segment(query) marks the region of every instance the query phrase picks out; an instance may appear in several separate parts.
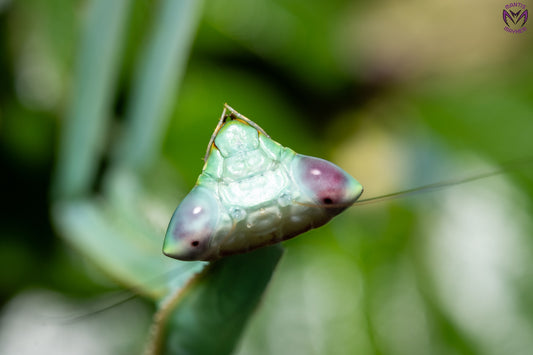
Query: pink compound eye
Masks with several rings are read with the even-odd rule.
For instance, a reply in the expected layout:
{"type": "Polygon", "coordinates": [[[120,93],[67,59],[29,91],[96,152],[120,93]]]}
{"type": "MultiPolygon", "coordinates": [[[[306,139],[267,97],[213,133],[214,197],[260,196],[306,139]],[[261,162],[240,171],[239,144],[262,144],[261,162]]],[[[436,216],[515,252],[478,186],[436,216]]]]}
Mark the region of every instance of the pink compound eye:
{"type": "Polygon", "coordinates": [[[343,208],[349,207],[354,202],[355,202],[362,192],[362,186],[351,176],[339,167],[331,162],[322,159],[301,155],[297,155],[293,162],[293,175],[302,188],[302,191],[319,206],[327,207],[327,206],[343,208]]]}
{"type": "Polygon", "coordinates": [[[215,231],[216,225],[218,220],[219,212],[218,202],[209,190],[202,187],[195,187],[183,200],[174,213],[167,230],[163,247],[163,251],[165,255],[181,260],[197,260],[202,258],[208,249],[210,240],[215,231]]]}

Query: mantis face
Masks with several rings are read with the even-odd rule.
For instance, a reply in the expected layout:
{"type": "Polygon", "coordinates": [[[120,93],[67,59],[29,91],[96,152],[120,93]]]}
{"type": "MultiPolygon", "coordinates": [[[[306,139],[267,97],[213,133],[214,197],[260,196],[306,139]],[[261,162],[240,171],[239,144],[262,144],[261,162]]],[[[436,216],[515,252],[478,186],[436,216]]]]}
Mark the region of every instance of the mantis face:
{"type": "Polygon", "coordinates": [[[177,208],[170,222],[165,238],[163,249],[165,255],[181,260],[214,260],[227,255],[242,253],[291,238],[311,229],[321,226],[355,202],[362,193],[363,188],[356,180],[335,164],[322,159],[301,155],[275,142],[258,126],[226,105],[221,119],[209,143],[203,170],[196,185],[177,208]]]}

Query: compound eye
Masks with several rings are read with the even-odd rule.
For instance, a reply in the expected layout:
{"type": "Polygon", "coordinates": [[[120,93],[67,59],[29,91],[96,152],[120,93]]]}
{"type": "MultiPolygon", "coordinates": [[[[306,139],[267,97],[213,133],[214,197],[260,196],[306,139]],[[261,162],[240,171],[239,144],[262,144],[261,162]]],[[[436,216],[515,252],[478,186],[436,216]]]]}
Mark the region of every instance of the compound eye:
{"type": "Polygon", "coordinates": [[[218,202],[211,191],[203,187],[197,186],[187,195],[177,208],[174,213],[167,229],[163,246],[163,253],[170,257],[181,260],[201,260],[208,252],[209,244],[212,236],[214,235],[218,220],[219,214],[219,209],[218,202]]]}
{"type": "Polygon", "coordinates": [[[315,202],[318,206],[345,209],[355,202],[362,192],[363,188],[355,179],[339,167],[331,162],[318,158],[301,155],[297,155],[293,162],[293,175],[300,184],[304,193],[315,202]]]}

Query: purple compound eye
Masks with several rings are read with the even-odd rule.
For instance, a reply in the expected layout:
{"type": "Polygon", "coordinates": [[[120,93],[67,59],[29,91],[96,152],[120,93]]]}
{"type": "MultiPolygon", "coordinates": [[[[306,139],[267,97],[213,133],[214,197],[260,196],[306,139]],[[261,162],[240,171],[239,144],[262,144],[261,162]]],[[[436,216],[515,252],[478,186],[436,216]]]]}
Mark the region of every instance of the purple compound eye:
{"type": "Polygon", "coordinates": [[[188,194],[176,209],[169,224],[165,237],[163,248],[163,253],[170,257],[181,260],[200,260],[208,251],[210,241],[215,231],[219,215],[219,208],[217,200],[208,189],[197,186],[188,194]]]}
{"type": "Polygon", "coordinates": [[[292,172],[296,181],[301,187],[304,194],[315,202],[317,206],[335,209],[339,208],[342,210],[354,203],[361,194],[363,189],[361,185],[351,176],[339,167],[331,162],[322,159],[301,155],[297,155],[292,163],[292,172]]]}

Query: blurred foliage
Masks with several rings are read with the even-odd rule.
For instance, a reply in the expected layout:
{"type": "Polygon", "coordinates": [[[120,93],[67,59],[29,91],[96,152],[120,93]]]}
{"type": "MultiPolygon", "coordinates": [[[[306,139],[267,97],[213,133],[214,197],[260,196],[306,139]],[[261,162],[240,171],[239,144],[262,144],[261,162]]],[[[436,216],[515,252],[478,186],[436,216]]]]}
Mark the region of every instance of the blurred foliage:
{"type": "MultiPolygon", "coordinates": [[[[74,315],[101,308],[110,302],[92,304],[97,294],[119,289],[116,282],[154,298],[174,280],[174,274],[154,275],[161,270],[173,270],[175,263],[159,253],[167,218],[198,177],[209,138],[225,101],[263,127],[275,140],[301,153],[329,159],[347,170],[364,185],[367,197],[496,168],[500,163],[531,156],[533,124],[533,44],[530,33],[512,34],[503,31],[502,2],[392,2],[245,0],[205,0],[196,33],[182,73],[165,60],[179,55],[182,42],[169,35],[154,43],[155,28],[179,14],[161,9],[165,1],[114,2],[120,21],[115,39],[107,32],[93,39],[96,47],[109,40],[105,54],[86,49],[90,56],[80,59],[86,26],[91,23],[90,10],[94,1],[38,0],[16,1],[0,0],[0,154],[4,192],[0,236],[0,301],[4,307],[0,327],[0,353],[20,352],[23,340],[14,336],[14,329],[25,329],[25,337],[42,334],[35,342],[43,353],[76,353],[65,345],[64,326],[45,333],[23,309],[46,308],[54,312],[74,315]],[[106,122],[96,131],[78,131],[80,142],[91,134],[96,142],[91,170],[81,173],[85,189],[94,199],[76,202],[87,218],[76,227],[92,247],[107,247],[108,235],[131,235],[137,241],[124,248],[121,240],[100,260],[57,237],[66,233],[52,228],[51,179],[57,171],[61,132],[67,132],[75,101],[83,99],[77,84],[89,79],[104,87],[92,117],[106,122]],[[133,121],[155,121],[153,134],[135,133],[133,121]],[[148,137],[151,147],[145,157],[131,152],[143,147],[138,140],[127,142],[126,137],[148,137]],[[84,60],[96,67],[80,76],[78,64],[84,60]],[[150,99],[141,105],[152,109],[148,115],[137,107],[139,95],[150,99]],[[98,72],[101,58],[108,58],[108,71],[98,72]],[[103,220],[101,229],[83,227],[103,220]],[[137,270],[128,270],[129,262],[138,263],[137,270]],[[167,84],[155,87],[153,77],[167,84]],[[128,162],[127,154],[141,159],[128,162]],[[144,255],[141,263],[132,255],[144,255]]],[[[325,226],[285,243],[286,252],[236,351],[240,354],[530,354],[533,325],[533,240],[533,167],[524,163],[502,176],[377,205],[354,207],[325,226]]],[[[78,353],[131,353],[147,335],[153,304],[140,302],[112,309],[114,322],[105,313],[74,321],[93,324],[94,328],[68,327],[70,338],[79,340],[78,353]],[[95,349],[90,339],[103,339],[102,333],[115,335],[108,346],[95,349]]]]}

